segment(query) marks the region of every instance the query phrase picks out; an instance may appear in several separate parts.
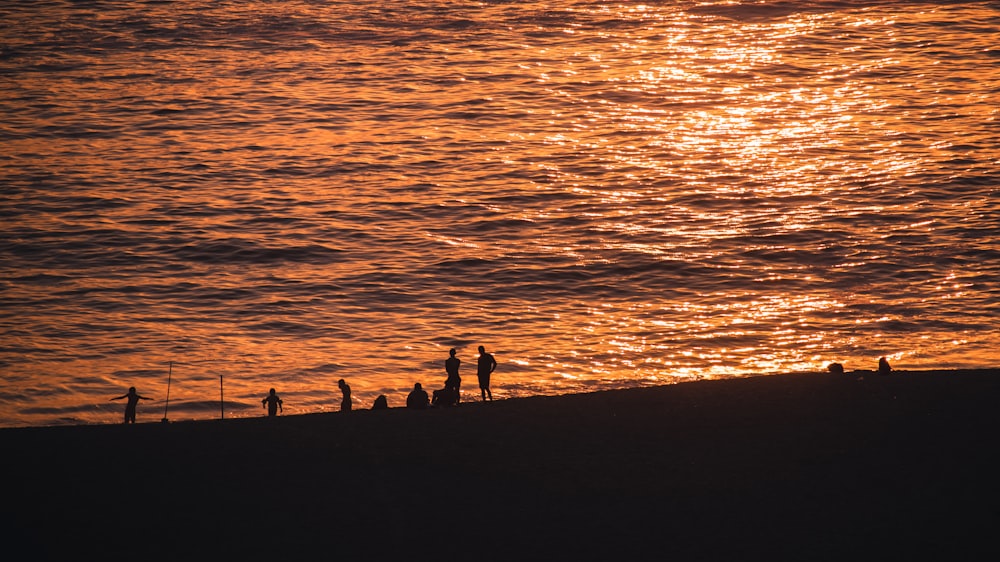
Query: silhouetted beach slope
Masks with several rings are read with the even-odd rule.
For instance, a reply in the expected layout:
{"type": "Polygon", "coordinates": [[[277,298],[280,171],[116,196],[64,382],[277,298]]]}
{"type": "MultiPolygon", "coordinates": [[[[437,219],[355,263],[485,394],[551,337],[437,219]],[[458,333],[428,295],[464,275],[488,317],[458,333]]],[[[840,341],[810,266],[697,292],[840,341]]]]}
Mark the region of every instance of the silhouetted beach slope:
{"type": "Polygon", "coordinates": [[[677,560],[993,559],[1000,551],[994,536],[1000,517],[999,468],[995,452],[1000,424],[1000,369],[856,375],[805,374],[694,382],[654,388],[464,404],[457,408],[416,411],[400,409],[217,421],[0,430],[7,475],[7,512],[15,524],[5,527],[6,544],[40,559],[164,559],[365,558],[457,559],[622,558],[641,553],[677,560]]]}

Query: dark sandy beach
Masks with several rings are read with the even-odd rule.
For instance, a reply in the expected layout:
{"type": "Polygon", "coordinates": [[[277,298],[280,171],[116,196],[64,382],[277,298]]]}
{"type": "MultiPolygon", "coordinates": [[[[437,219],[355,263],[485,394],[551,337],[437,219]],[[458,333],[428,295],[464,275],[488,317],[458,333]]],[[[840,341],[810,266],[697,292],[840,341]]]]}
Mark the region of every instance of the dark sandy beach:
{"type": "Polygon", "coordinates": [[[5,549],[34,559],[325,559],[536,559],[793,560],[988,560],[999,556],[1000,491],[996,450],[1000,425],[1000,370],[870,373],[781,375],[566,396],[528,398],[424,411],[397,409],[234,420],[116,425],[0,430],[6,469],[5,549]]]}

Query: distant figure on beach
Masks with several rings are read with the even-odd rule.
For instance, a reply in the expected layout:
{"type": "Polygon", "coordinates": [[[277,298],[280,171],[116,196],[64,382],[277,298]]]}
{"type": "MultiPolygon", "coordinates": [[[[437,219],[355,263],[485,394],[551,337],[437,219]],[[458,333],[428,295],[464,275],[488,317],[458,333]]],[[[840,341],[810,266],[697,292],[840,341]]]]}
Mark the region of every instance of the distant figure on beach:
{"type": "Polygon", "coordinates": [[[833,374],[844,374],[844,366],[840,363],[832,363],[828,365],[828,371],[833,374]]]}
{"type": "Polygon", "coordinates": [[[269,417],[276,416],[279,411],[283,412],[283,402],[277,394],[275,389],[271,388],[268,395],[262,401],[262,406],[267,408],[269,417]]]}
{"type": "Polygon", "coordinates": [[[374,410],[383,410],[388,409],[387,399],[385,395],[379,395],[375,400],[371,409],[374,410]]]}
{"type": "Polygon", "coordinates": [[[429,404],[428,394],[422,388],[421,383],[415,383],[414,388],[408,395],[406,403],[407,408],[414,409],[426,409],[429,404]]]}
{"type": "Polygon", "coordinates": [[[341,411],[346,412],[351,411],[352,407],[351,389],[344,379],[339,379],[338,384],[343,396],[341,404],[341,411]]]}
{"type": "Polygon", "coordinates": [[[145,397],[138,395],[135,387],[129,387],[128,392],[121,396],[113,398],[110,400],[128,399],[124,415],[124,423],[126,424],[130,423],[134,424],[136,421],[136,407],[139,400],[149,400],[152,398],[145,397]]]}
{"type": "Polygon", "coordinates": [[[445,366],[447,377],[444,387],[453,389],[454,395],[454,401],[457,406],[460,400],[460,389],[461,379],[459,375],[459,370],[461,361],[456,357],[456,349],[453,348],[449,350],[449,357],[445,362],[445,366]]]}
{"type": "Polygon", "coordinates": [[[497,368],[497,363],[493,355],[486,352],[485,347],[481,345],[478,347],[479,355],[478,360],[477,375],[483,401],[489,400],[492,401],[492,395],[490,387],[490,379],[492,372],[497,368]]]}
{"type": "Polygon", "coordinates": [[[881,357],[878,362],[878,373],[881,375],[887,375],[891,373],[892,369],[889,363],[885,357],[881,357]]]}
{"type": "Polygon", "coordinates": [[[445,385],[444,389],[435,390],[433,391],[431,405],[433,407],[443,407],[456,406],[458,403],[458,399],[455,387],[445,385]]]}

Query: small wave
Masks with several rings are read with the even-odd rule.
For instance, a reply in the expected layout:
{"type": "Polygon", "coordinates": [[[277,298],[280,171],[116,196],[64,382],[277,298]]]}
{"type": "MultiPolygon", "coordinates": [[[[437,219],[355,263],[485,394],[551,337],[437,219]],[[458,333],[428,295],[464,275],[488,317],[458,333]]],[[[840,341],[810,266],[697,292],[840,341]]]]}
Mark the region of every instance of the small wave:
{"type": "Polygon", "coordinates": [[[239,239],[229,239],[227,240],[206,241],[197,245],[189,244],[167,250],[163,253],[188,261],[208,263],[249,264],[266,264],[288,262],[311,263],[327,263],[336,260],[341,251],[321,245],[269,247],[251,241],[239,239]]]}

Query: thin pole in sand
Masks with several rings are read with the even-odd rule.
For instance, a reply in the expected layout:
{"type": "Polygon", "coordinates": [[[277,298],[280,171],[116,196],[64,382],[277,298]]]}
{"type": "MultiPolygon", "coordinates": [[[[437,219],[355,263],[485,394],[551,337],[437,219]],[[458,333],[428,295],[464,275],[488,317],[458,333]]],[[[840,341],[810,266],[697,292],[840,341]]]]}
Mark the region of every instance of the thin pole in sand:
{"type": "Polygon", "coordinates": [[[169,404],[169,399],[170,391],[172,376],[172,361],[168,363],[168,387],[166,395],[166,399],[164,412],[164,416],[162,420],[161,419],[162,423],[168,423],[168,419],[167,415],[169,404]]]}
{"type": "Polygon", "coordinates": [[[220,419],[224,419],[224,402],[223,381],[223,377],[224,376],[220,375],[220,419]]]}

